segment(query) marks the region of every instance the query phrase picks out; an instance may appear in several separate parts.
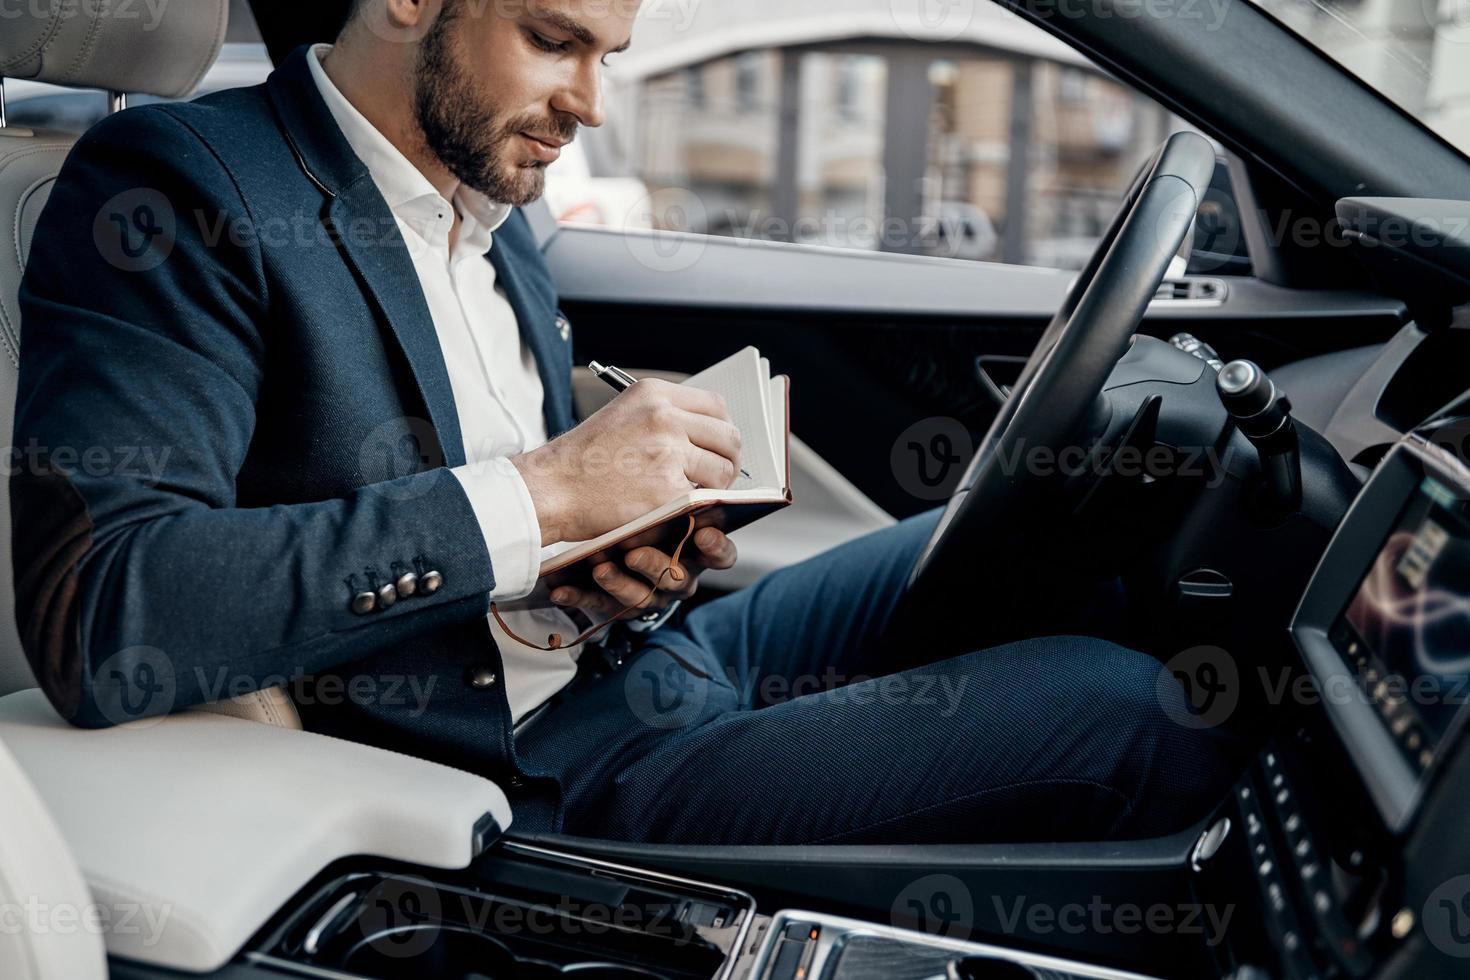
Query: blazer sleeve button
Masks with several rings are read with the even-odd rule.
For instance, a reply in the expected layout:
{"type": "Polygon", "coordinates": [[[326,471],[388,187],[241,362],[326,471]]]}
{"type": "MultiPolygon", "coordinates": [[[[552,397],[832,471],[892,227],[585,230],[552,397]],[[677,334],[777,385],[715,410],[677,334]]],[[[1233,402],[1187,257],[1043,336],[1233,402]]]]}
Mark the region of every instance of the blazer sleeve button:
{"type": "Polygon", "coordinates": [[[418,576],[413,572],[407,572],[397,578],[394,584],[398,598],[408,598],[416,593],[418,585],[418,576]]]}
{"type": "Polygon", "coordinates": [[[426,594],[432,594],[439,590],[443,583],[444,579],[443,575],[437,570],[430,570],[423,575],[418,581],[418,589],[426,594]]]}
{"type": "Polygon", "coordinates": [[[378,588],[376,595],[379,607],[385,609],[392,606],[397,601],[397,594],[395,585],[391,583],[387,583],[378,588]]]}
{"type": "Polygon", "coordinates": [[[372,612],[377,606],[377,597],[373,591],[365,591],[356,594],[352,599],[350,608],[355,614],[364,615],[372,612]]]}

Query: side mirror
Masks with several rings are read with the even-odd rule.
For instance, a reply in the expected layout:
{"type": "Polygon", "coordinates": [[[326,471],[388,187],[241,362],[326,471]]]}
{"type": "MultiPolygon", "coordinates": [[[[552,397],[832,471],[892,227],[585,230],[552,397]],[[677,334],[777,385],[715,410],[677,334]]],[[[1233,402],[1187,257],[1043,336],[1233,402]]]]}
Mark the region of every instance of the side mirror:
{"type": "Polygon", "coordinates": [[[1196,218],[1188,257],[1187,274],[1247,276],[1252,274],[1252,267],[1242,227],[1241,215],[1225,159],[1218,159],[1209,188],[1200,204],[1196,218]]]}

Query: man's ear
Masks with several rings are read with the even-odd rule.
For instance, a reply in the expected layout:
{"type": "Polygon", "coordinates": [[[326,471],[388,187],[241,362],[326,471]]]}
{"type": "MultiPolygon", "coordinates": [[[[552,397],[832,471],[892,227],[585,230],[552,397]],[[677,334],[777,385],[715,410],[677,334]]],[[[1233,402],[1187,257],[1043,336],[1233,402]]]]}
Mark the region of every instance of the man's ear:
{"type": "Polygon", "coordinates": [[[445,6],[461,0],[355,0],[353,12],[343,31],[364,29],[377,38],[392,43],[415,44],[421,40],[445,6]]]}

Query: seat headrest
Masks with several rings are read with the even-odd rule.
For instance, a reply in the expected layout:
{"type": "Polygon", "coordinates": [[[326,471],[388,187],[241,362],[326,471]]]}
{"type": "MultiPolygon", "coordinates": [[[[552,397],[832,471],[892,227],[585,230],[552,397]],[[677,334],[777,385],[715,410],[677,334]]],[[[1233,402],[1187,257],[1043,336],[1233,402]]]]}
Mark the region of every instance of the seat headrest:
{"type": "Polygon", "coordinates": [[[191,93],[218,55],[226,33],[229,0],[189,0],[163,3],[117,0],[30,0],[12,5],[0,25],[0,76],[46,82],[61,85],[150,94],[179,99],[191,93]]]}

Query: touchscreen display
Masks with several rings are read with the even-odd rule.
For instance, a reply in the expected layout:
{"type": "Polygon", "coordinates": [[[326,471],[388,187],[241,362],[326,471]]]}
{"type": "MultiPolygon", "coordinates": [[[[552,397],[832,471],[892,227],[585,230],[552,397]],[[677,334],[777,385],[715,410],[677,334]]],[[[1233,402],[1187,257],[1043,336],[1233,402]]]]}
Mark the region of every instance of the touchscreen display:
{"type": "Polygon", "coordinates": [[[1435,752],[1470,697],[1470,529],[1466,501],[1432,478],[1426,478],[1408,503],[1333,632],[1338,649],[1359,677],[1360,685],[1395,738],[1406,758],[1421,771],[1433,763],[1435,752]]]}

